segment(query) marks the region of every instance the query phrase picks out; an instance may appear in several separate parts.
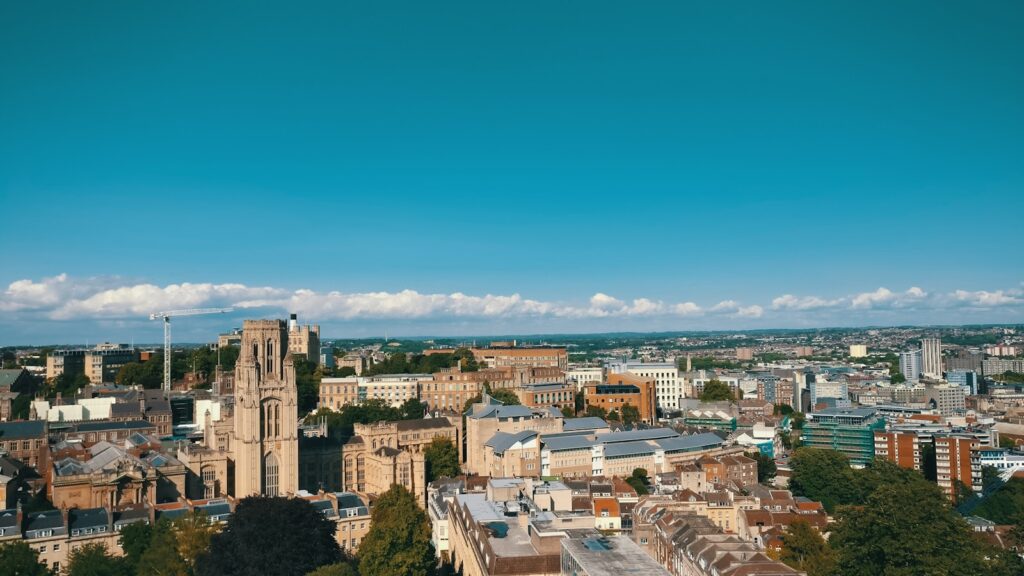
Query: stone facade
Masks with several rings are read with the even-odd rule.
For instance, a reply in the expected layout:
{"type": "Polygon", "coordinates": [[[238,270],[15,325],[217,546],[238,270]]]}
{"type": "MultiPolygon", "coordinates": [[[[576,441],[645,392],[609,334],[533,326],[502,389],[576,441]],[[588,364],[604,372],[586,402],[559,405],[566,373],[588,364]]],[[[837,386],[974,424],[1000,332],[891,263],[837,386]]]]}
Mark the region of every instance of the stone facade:
{"type": "Polygon", "coordinates": [[[293,494],[298,490],[298,444],[297,393],[294,367],[288,345],[288,333],[284,322],[277,320],[246,320],[243,325],[242,346],[235,373],[234,435],[232,443],[235,462],[235,497],[242,498],[253,495],[281,496],[293,494]]]}

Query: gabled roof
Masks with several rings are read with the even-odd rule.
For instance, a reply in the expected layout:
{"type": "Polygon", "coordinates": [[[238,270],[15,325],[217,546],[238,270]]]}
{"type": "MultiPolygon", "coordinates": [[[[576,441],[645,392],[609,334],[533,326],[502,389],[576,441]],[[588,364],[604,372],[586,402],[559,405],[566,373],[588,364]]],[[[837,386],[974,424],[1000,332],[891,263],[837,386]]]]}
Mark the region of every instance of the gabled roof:
{"type": "Polygon", "coordinates": [[[538,435],[537,431],[526,430],[515,433],[496,432],[484,445],[490,446],[496,454],[501,454],[516,444],[538,435]]]}
{"type": "Polygon", "coordinates": [[[12,385],[21,377],[23,373],[26,373],[25,369],[20,368],[18,369],[0,369],[0,387],[8,387],[12,385]]]}
{"type": "Polygon", "coordinates": [[[0,528],[7,528],[16,527],[17,523],[17,509],[5,509],[0,511],[0,528]]]}
{"type": "Polygon", "coordinates": [[[63,528],[63,517],[60,510],[49,510],[35,513],[30,513],[28,516],[26,531],[31,531],[45,529],[63,528]]]}
{"type": "Polygon", "coordinates": [[[68,511],[68,525],[70,529],[75,530],[105,526],[108,526],[108,517],[106,509],[101,508],[79,509],[72,509],[68,511]]]}

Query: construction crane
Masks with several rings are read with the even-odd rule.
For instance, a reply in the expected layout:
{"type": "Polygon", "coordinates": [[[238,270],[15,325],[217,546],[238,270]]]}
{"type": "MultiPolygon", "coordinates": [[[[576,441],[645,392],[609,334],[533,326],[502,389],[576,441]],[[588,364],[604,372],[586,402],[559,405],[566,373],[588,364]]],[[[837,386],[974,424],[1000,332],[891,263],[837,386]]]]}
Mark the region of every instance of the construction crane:
{"type": "Polygon", "coordinates": [[[164,328],[164,356],[163,360],[164,364],[163,385],[164,397],[169,397],[171,386],[171,329],[170,318],[175,317],[225,313],[232,312],[234,308],[203,308],[199,309],[187,309],[150,313],[150,320],[162,319],[164,328]]]}

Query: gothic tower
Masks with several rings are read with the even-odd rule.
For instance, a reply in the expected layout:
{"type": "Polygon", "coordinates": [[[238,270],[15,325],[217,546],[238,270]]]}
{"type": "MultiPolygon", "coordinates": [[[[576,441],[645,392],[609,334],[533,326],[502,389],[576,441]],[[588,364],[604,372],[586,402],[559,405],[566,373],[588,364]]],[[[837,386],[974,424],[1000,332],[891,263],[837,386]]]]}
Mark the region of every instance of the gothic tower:
{"type": "Polygon", "coordinates": [[[288,352],[288,334],[286,324],[278,320],[244,320],[240,355],[236,365],[234,418],[235,496],[241,498],[253,495],[282,496],[295,493],[298,489],[298,436],[296,376],[291,356],[288,352]]]}

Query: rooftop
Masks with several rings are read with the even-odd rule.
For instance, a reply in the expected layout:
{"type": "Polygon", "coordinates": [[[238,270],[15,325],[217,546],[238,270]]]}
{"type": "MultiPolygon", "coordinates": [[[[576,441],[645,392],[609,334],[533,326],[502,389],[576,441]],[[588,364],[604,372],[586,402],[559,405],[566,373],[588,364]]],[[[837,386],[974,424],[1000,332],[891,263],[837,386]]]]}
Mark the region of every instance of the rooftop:
{"type": "Polygon", "coordinates": [[[625,574],[636,576],[661,576],[669,574],[660,564],[627,537],[620,537],[575,539],[567,538],[562,540],[563,556],[569,555],[577,562],[584,573],[590,576],[621,576],[625,574]]]}

